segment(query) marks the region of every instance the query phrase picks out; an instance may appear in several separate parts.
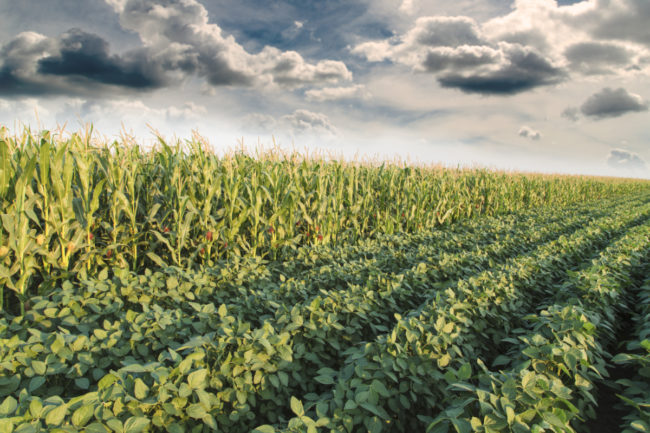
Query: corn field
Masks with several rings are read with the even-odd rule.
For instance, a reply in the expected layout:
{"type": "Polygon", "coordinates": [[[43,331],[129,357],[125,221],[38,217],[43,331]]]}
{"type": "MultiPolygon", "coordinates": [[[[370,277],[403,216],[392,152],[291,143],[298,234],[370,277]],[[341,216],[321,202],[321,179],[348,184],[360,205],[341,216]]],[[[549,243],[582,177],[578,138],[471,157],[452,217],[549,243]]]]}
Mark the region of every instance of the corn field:
{"type": "Polygon", "coordinates": [[[427,230],[464,218],[501,214],[538,206],[558,206],[604,198],[647,188],[647,183],[570,177],[497,173],[486,170],[459,170],[339,161],[269,150],[254,157],[241,151],[218,157],[200,138],[168,144],[160,137],[156,147],[147,151],[129,140],[108,142],[93,139],[91,128],[64,138],[46,131],[36,134],[27,129],[12,137],[4,127],[0,132],[0,202],[2,217],[0,240],[0,308],[23,313],[30,296],[46,294],[59,281],[96,274],[103,268],[116,266],[134,271],[154,266],[202,267],[237,255],[279,260],[304,244],[344,244],[381,233],[409,233],[427,230]]]}

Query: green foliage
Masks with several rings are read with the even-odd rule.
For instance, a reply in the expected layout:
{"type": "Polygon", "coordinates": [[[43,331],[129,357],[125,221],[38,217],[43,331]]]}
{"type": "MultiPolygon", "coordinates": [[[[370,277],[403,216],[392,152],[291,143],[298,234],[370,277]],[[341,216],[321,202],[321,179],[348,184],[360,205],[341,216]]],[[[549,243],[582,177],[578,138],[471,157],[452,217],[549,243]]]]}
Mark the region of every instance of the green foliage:
{"type": "Polygon", "coordinates": [[[199,140],[170,146],[162,140],[152,152],[124,143],[94,146],[90,131],[61,140],[45,132],[36,138],[27,131],[20,137],[0,140],[0,188],[2,211],[0,274],[0,333],[0,432],[308,432],[327,431],[572,432],[595,411],[594,384],[607,375],[607,348],[615,342],[617,324],[625,304],[638,297],[637,331],[629,345],[613,361],[635,365],[639,376],[624,380],[622,399],[630,408],[625,431],[642,431],[648,424],[650,349],[648,324],[649,285],[637,285],[650,255],[650,197],[645,183],[493,173],[337,162],[268,153],[257,159],[241,153],[218,157],[208,152],[199,140]]]}
{"type": "Polygon", "coordinates": [[[298,246],[325,244],[344,245],[382,233],[418,233],[462,219],[502,214],[542,206],[561,206],[647,190],[647,182],[615,181],[606,179],[496,173],[485,170],[455,170],[439,168],[337,161],[270,151],[255,158],[242,152],[216,157],[199,137],[169,146],[161,137],[157,147],[147,152],[129,140],[109,143],[94,140],[92,128],[64,138],[47,131],[35,135],[29,130],[10,138],[4,129],[0,143],[0,214],[0,287],[11,289],[0,293],[0,310],[23,314],[29,296],[47,293],[61,280],[96,275],[102,268],[115,266],[137,271],[147,267],[171,264],[188,269],[211,266],[223,259],[242,256],[281,259],[291,257],[298,246]]]}

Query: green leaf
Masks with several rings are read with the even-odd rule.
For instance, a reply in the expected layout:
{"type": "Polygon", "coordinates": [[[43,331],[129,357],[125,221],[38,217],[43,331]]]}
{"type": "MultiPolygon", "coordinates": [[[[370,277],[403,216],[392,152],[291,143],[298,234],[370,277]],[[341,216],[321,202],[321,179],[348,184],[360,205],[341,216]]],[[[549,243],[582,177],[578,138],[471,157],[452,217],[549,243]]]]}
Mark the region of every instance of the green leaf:
{"type": "Polygon", "coordinates": [[[207,413],[205,410],[204,406],[200,403],[196,403],[189,406],[186,410],[187,414],[192,418],[197,419],[202,419],[207,413]]]}
{"type": "Polygon", "coordinates": [[[322,384],[326,385],[330,385],[335,383],[332,377],[330,376],[323,375],[319,375],[314,378],[314,380],[322,384]]]}
{"type": "Polygon", "coordinates": [[[429,433],[448,433],[449,431],[449,425],[447,421],[441,418],[438,418],[428,425],[426,432],[429,433]]]}
{"type": "Polygon", "coordinates": [[[9,417],[7,416],[13,415],[18,405],[18,403],[13,396],[9,396],[5,398],[3,402],[0,406],[0,415],[9,417]]]}
{"type": "Polygon", "coordinates": [[[40,418],[40,415],[42,411],[43,406],[41,400],[37,398],[33,398],[31,402],[30,401],[29,411],[32,417],[35,418],[40,418]]]}
{"type": "Polygon", "coordinates": [[[150,420],[144,417],[131,416],[124,424],[124,433],[140,433],[149,426],[150,420]]]}
{"type": "Polygon", "coordinates": [[[41,376],[34,376],[30,381],[28,388],[30,393],[31,393],[41,387],[46,381],[45,377],[41,376]]]}
{"type": "Polygon", "coordinates": [[[303,405],[301,401],[295,397],[292,396],[290,402],[291,409],[295,415],[296,414],[299,417],[304,415],[304,410],[303,405]]]}
{"type": "Polygon", "coordinates": [[[90,383],[89,379],[85,377],[83,377],[75,379],[75,385],[81,389],[87,390],[89,388],[90,384],[90,383]]]}
{"type": "Polygon", "coordinates": [[[377,416],[386,419],[390,419],[390,417],[384,409],[380,406],[375,405],[368,402],[363,402],[358,405],[365,409],[377,416]]]}
{"type": "Polygon", "coordinates": [[[183,425],[176,423],[172,423],[167,426],[167,431],[170,433],[185,433],[185,428],[183,425]]]}
{"type": "Polygon", "coordinates": [[[461,381],[465,381],[471,378],[472,372],[471,364],[469,363],[464,363],[458,371],[458,377],[461,381]]]}
{"type": "Polygon", "coordinates": [[[75,197],[72,201],[72,205],[76,219],[82,227],[84,229],[86,229],[88,224],[84,210],[83,203],[81,198],[75,197]]]}
{"type": "Polygon", "coordinates": [[[391,394],[385,386],[381,381],[374,379],[371,384],[371,389],[381,396],[386,398],[391,396],[391,394]]]}
{"type": "Polygon", "coordinates": [[[213,431],[217,431],[218,430],[218,426],[214,417],[210,414],[206,414],[202,419],[203,423],[207,426],[213,431]]]}
{"type": "Polygon", "coordinates": [[[444,355],[437,360],[437,363],[440,368],[444,368],[445,367],[449,364],[451,360],[451,356],[447,353],[444,354],[444,355]]]}
{"type": "Polygon", "coordinates": [[[85,428],[85,432],[88,433],[107,433],[111,432],[102,424],[97,422],[93,423],[92,423],[85,428]]]}
{"type": "Polygon", "coordinates": [[[108,279],[108,267],[106,267],[100,271],[97,277],[98,280],[100,281],[104,281],[108,279]]]}
{"type": "Polygon", "coordinates": [[[74,426],[78,427],[82,427],[89,422],[93,416],[95,407],[91,405],[84,405],[75,410],[72,416],[72,422],[74,426]]]}
{"type": "Polygon", "coordinates": [[[47,365],[46,363],[42,361],[34,360],[31,364],[32,369],[33,369],[36,374],[41,376],[45,375],[47,369],[47,365]]]}
{"type": "Polygon", "coordinates": [[[193,389],[202,389],[206,387],[207,383],[206,379],[208,374],[208,369],[200,369],[189,374],[188,379],[188,385],[193,389]]]}
{"type": "Polygon", "coordinates": [[[275,433],[276,431],[274,427],[270,425],[262,425],[258,427],[256,427],[253,431],[252,429],[252,433],[275,433]]]}
{"type": "Polygon", "coordinates": [[[35,425],[28,423],[23,423],[16,428],[13,433],[36,433],[42,431],[41,429],[36,427],[35,425]]]}
{"type": "Polygon", "coordinates": [[[106,423],[110,429],[111,428],[114,432],[118,433],[122,433],[124,431],[123,424],[119,419],[115,418],[112,418],[108,420],[107,419],[106,423]]]}
{"type": "Polygon", "coordinates": [[[644,421],[640,420],[636,420],[630,423],[630,427],[631,427],[637,431],[643,432],[647,432],[650,431],[650,429],[646,423],[644,421]]]}
{"type": "Polygon", "coordinates": [[[458,433],[471,433],[472,431],[471,423],[464,419],[460,418],[456,419],[451,419],[451,422],[454,427],[458,433]]]}
{"type": "Polygon", "coordinates": [[[634,357],[628,354],[624,353],[620,353],[613,357],[611,361],[614,363],[624,363],[634,359],[634,357]]]}
{"type": "Polygon", "coordinates": [[[166,281],[166,285],[168,290],[172,290],[178,287],[178,283],[179,285],[177,278],[173,276],[169,276],[166,281]]]}
{"type": "Polygon", "coordinates": [[[48,412],[45,421],[48,426],[57,426],[61,424],[67,412],[67,407],[64,403],[63,405],[58,406],[48,412]]]}
{"type": "Polygon", "coordinates": [[[14,425],[12,420],[5,418],[4,419],[0,419],[0,433],[12,433],[14,429],[14,425]]]}
{"type": "Polygon", "coordinates": [[[137,399],[141,400],[145,399],[149,390],[149,387],[140,378],[136,378],[134,384],[134,394],[137,399]]]}

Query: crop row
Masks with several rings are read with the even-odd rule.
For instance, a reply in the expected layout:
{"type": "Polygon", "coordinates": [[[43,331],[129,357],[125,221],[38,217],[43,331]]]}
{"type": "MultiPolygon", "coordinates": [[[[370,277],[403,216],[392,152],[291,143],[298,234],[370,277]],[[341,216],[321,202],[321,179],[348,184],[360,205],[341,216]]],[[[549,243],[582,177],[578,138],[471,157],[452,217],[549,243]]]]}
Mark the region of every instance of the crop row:
{"type": "MultiPolygon", "coordinates": [[[[626,351],[615,356],[612,361],[619,364],[630,367],[635,373],[632,377],[621,379],[617,382],[625,388],[620,396],[623,402],[627,413],[624,417],[624,423],[622,433],[645,432],[650,432],[650,278],[647,278],[635,294],[637,299],[636,306],[635,328],[633,338],[626,342],[626,351]]],[[[649,269],[646,262],[646,276],[649,269]]]]}
{"type": "MultiPolygon", "coordinates": [[[[450,431],[453,425],[457,431],[500,432],[575,432],[574,427],[586,418],[595,418],[596,399],[593,394],[595,384],[607,376],[607,353],[604,348],[614,340],[617,319],[628,290],[635,285],[635,276],[646,267],[650,251],[649,244],[650,223],[646,223],[632,229],[620,240],[605,250],[591,266],[569,275],[568,279],[552,293],[535,314],[526,317],[527,326],[517,331],[517,338],[508,338],[507,368],[498,372],[491,371],[482,363],[477,375],[465,378],[449,386],[456,398],[447,400],[441,414],[429,427],[429,431],[439,433],[450,431]]],[[[646,422],[638,419],[632,422],[630,431],[638,431],[646,422]]]]}
{"type": "MultiPolygon", "coordinates": [[[[439,282],[460,280],[456,285],[463,297],[470,288],[461,280],[490,267],[514,253],[528,252],[539,243],[582,225],[587,227],[570,238],[562,237],[546,250],[549,255],[570,245],[568,238],[580,243],[572,248],[573,253],[592,247],[635,221],[629,214],[637,213],[641,219],[648,214],[647,198],[621,206],[609,216],[590,223],[590,216],[567,215],[563,224],[549,223],[550,228],[521,225],[512,238],[503,237],[483,255],[480,247],[471,255],[460,253],[434,256],[432,263],[419,266],[420,262],[440,245],[437,240],[429,250],[421,247],[405,261],[402,274],[389,267],[389,276],[401,275],[397,287],[389,281],[355,294],[360,309],[347,310],[350,298],[336,298],[351,289],[343,287],[322,293],[311,290],[304,303],[286,311],[282,309],[257,329],[239,318],[246,312],[243,304],[225,305],[217,308],[208,294],[209,281],[182,280],[177,276],[162,277],[151,273],[139,276],[117,271],[111,280],[106,273],[78,287],[68,282],[48,299],[37,301],[25,316],[0,321],[0,337],[3,343],[0,361],[0,395],[8,395],[18,403],[7,423],[26,426],[63,426],[70,430],[104,431],[105,427],[126,429],[126,425],[178,431],[193,426],[198,429],[214,427],[234,431],[247,430],[261,418],[273,421],[272,414],[284,414],[292,392],[320,391],[336,378],[334,369],[323,370],[323,365],[336,350],[323,342],[336,341],[350,349],[343,356],[349,360],[366,351],[363,342],[386,330],[378,325],[370,333],[360,325],[347,330],[346,326],[374,311],[384,311],[375,323],[389,325],[396,310],[405,306],[395,301],[394,292],[406,300],[428,292],[433,299],[448,298],[452,289],[439,282]],[[158,304],[157,293],[175,292],[184,302],[179,309],[167,309],[158,304]],[[302,345],[321,344],[320,351],[299,350],[302,345]],[[163,288],[154,284],[148,299],[147,285],[155,280],[166,282],[163,288]],[[321,308],[324,299],[332,299],[331,308],[321,308]],[[330,338],[318,334],[329,325],[330,338]],[[363,298],[373,305],[373,309],[363,309],[363,298]],[[311,322],[314,311],[319,312],[317,321],[311,322]],[[316,353],[316,359],[309,359],[309,353],[316,353]]],[[[474,291],[493,274],[484,274],[483,278],[469,279],[474,291]]],[[[422,311],[416,309],[412,316],[422,318],[434,301],[426,301],[422,311]]],[[[567,264],[563,260],[548,258],[545,263],[548,267],[567,264]]],[[[396,330],[407,321],[400,318],[396,330]]],[[[499,272],[513,271],[506,265],[499,272]]],[[[306,274],[317,278],[322,272],[306,274]]],[[[305,409],[314,411],[314,404],[305,409]]]]}
{"type": "Polygon", "coordinates": [[[241,256],[279,258],[291,256],[298,245],[351,242],[380,233],[418,232],[474,215],[493,215],[540,206],[560,206],[647,190],[647,183],[545,176],[528,176],[494,173],[483,170],[451,170],[351,163],[271,153],[255,158],[239,152],[219,158],[199,139],[169,147],[162,139],[158,148],[146,151],[132,142],[96,143],[89,132],[64,139],[45,132],[35,137],[28,131],[10,138],[4,128],[0,128],[0,291],[0,308],[23,313],[28,297],[49,292],[59,281],[95,275],[106,266],[120,266],[136,272],[148,267],[172,265],[187,268],[213,264],[225,257],[241,256]]]}
{"type": "MultiPolygon", "coordinates": [[[[87,287],[84,293],[78,293],[69,284],[53,298],[55,302],[37,302],[26,317],[32,324],[31,332],[47,333],[49,339],[54,338],[50,333],[63,326],[74,325],[75,331],[89,335],[92,324],[121,319],[125,323],[136,322],[123,333],[113,332],[106,345],[102,344],[102,333],[93,333],[79,351],[92,348],[92,359],[87,360],[87,365],[96,365],[93,375],[98,377],[106,372],[102,368],[119,368],[121,359],[128,354],[143,363],[156,359],[154,355],[170,346],[178,347],[179,343],[174,345],[174,341],[189,339],[197,330],[205,333],[205,326],[217,329],[221,328],[219,321],[210,327],[211,322],[206,320],[206,316],[214,312],[214,307],[210,308],[210,302],[215,300],[206,296],[205,289],[210,286],[209,282],[196,280],[190,292],[187,282],[179,284],[174,277],[160,278],[149,273],[149,278],[119,278],[120,285],[110,289],[102,284],[87,287]],[[195,303],[185,301],[184,305],[191,310],[184,313],[163,310],[166,296],[174,303],[190,293],[197,298],[195,303]],[[137,307],[144,309],[144,313],[137,316],[131,309],[137,307]],[[193,308],[198,308],[200,313],[195,321],[189,318],[196,313],[193,308]],[[129,309],[125,321],[121,312],[125,306],[129,309]],[[72,313],[79,318],[80,323],[69,317],[72,313]],[[88,309],[94,310],[95,314],[83,314],[88,309]],[[145,343],[155,335],[152,345],[145,343]],[[148,306],[153,303],[154,311],[148,311],[148,306]],[[107,365],[107,360],[113,360],[112,364],[107,365]],[[132,344],[141,340],[143,344],[132,344]],[[161,288],[156,282],[164,283],[161,288]],[[176,321],[170,321],[169,315],[176,321]],[[163,335],[160,328],[166,330],[163,335]],[[147,335],[142,335],[146,329],[147,335]]],[[[30,388],[32,374],[27,360],[46,363],[49,392],[55,394],[63,389],[77,386],[71,379],[79,379],[79,368],[75,369],[67,383],[59,384],[62,374],[68,366],[54,365],[48,367],[48,350],[35,356],[29,349],[24,347],[20,352],[8,352],[9,358],[26,361],[16,365],[9,373],[17,386],[16,378],[22,376],[26,382],[18,388],[30,388]]],[[[280,287],[273,288],[265,286],[266,292],[273,293],[280,291],[280,287]]],[[[576,225],[582,223],[586,218],[578,218],[576,225]]],[[[30,341],[38,346],[42,341],[30,341]]],[[[433,249],[438,247],[437,243],[432,244],[433,249]]],[[[215,295],[220,295],[220,287],[215,295]]],[[[233,311],[232,304],[228,310],[233,311]]],[[[82,374],[88,371],[81,369],[82,374]]]]}
{"type": "Polygon", "coordinates": [[[498,358],[493,350],[513,334],[512,324],[522,322],[527,315],[535,311],[535,304],[567,276],[567,270],[584,263],[612,237],[647,219],[650,208],[646,205],[643,211],[628,208],[574,234],[542,246],[530,255],[519,257],[497,270],[459,282],[456,286],[437,293],[433,301],[423,307],[419,316],[400,320],[390,333],[379,336],[374,342],[347,352],[346,366],[338,371],[324,370],[320,372],[332,384],[331,391],[318,395],[305,395],[305,413],[292,419],[287,430],[307,428],[317,420],[327,418],[329,427],[340,431],[423,430],[427,423],[454,394],[447,386],[471,378],[471,372],[476,370],[475,359],[498,358]]]}

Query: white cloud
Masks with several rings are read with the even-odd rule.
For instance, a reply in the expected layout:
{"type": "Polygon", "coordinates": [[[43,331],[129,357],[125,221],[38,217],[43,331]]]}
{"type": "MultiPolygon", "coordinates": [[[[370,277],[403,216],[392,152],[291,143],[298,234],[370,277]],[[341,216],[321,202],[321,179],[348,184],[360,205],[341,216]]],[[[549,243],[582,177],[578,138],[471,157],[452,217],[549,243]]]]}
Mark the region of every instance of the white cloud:
{"type": "Polygon", "coordinates": [[[46,120],[50,118],[51,113],[37,98],[29,98],[13,99],[9,100],[5,99],[0,99],[0,123],[8,124],[16,121],[25,122],[30,119],[39,120],[46,120]]]}
{"type": "Polygon", "coordinates": [[[403,0],[399,8],[399,11],[406,14],[414,14],[415,12],[416,6],[415,4],[416,0],[403,0]]]}
{"type": "Polygon", "coordinates": [[[301,134],[307,133],[310,134],[319,134],[336,135],[336,129],[332,124],[327,116],[321,113],[316,113],[303,109],[299,109],[288,115],[282,116],[280,120],[289,126],[294,133],[301,134]]]}
{"type": "Polygon", "coordinates": [[[243,122],[247,129],[262,134],[274,134],[294,136],[316,136],[324,138],[338,136],[338,132],[330,120],[329,117],[322,113],[313,112],[305,109],[298,109],[291,113],[279,117],[275,117],[267,114],[259,113],[252,113],[246,116],[243,122]]]}

